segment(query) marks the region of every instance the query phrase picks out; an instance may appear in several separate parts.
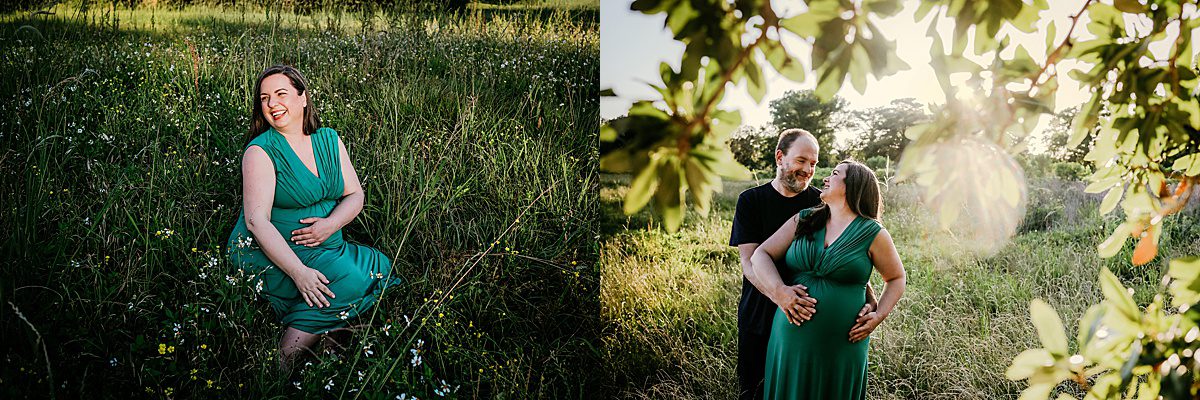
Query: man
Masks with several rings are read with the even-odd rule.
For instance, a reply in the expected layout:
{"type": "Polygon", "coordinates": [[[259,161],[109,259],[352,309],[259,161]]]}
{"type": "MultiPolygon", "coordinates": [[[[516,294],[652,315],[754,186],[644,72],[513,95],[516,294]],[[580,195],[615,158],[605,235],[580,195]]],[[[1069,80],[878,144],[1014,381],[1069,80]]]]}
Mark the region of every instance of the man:
{"type": "MultiPolygon", "coordinates": [[[[820,190],[809,185],[816,168],[819,145],[813,134],[801,129],[787,129],[780,133],[775,153],[776,177],[769,183],[745,190],[739,196],[734,217],[730,245],[738,247],[743,275],[742,293],[738,309],[738,371],[741,399],[761,399],[766,352],[774,314],[778,306],[760,291],[749,260],[757,247],[779,229],[787,219],[793,217],[800,211],[820,204],[820,190]]],[[[815,299],[809,297],[804,286],[795,284],[792,288],[794,295],[791,306],[799,307],[799,313],[807,320],[817,311],[815,299]]],[[[868,302],[859,314],[864,315],[874,308],[876,299],[868,283],[867,288],[868,302]]]]}

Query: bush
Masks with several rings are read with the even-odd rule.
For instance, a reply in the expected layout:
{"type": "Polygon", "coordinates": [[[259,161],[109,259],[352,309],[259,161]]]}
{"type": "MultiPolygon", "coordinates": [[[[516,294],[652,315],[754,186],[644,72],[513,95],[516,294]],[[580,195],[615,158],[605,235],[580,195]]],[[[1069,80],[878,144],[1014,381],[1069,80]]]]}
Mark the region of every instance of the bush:
{"type": "Polygon", "coordinates": [[[1052,164],[1055,162],[1054,158],[1046,154],[1021,154],[1016,157],[1016,160],[1022,169],[1027,179],[1038,178],[1044,178],[1053,176],[1052,164]]]}
{"type": "Polygon", "coordinates": [[[888,166],[888,158],[884,156],[876,155],[865,160],[863,163],[874,171],[878,174],[882,170],[886,169],[888,166]]]}
{"type": "Polygon", "coordinates": [[[1066,180],[1075,181],[1080,181],[1087,177],[1091,173],[1087,167],[1078,163],[1065,161],[1052,164],[1051,169],[1056,177],[1066,180]]]}

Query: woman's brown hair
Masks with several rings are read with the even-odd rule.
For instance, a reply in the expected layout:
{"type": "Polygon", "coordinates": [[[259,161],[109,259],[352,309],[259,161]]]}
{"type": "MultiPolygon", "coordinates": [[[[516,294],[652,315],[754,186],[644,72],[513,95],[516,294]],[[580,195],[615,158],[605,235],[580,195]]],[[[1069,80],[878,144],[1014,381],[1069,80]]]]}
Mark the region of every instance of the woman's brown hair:
{"type": "MultiPolygon", "coordinates": [[[[863,164],[853,160],[845,160],[838,164],[847,164],[843,178],[845,189],[845,199],[849,209],[858,215],[878,221],[883,211],[882,200],[877,178],[871,169],[863,164]]],[[[807,237],[811,239],[813,234],[824,227],[830,216],[830,211],[827,204],[822,203],[807,216],[799,221],[795,237],[807,237]]]]}
{"type": "MultiPolygon", "coordinates": [[[[258,77],[252,95],[250,106],[252,115],[249,128],[243,146],[247,145],[257,136],[271,128],[264,115],[259,97],[261,90],[261,84],[264,79],[275,74],[282,74],[288,77],[298,96],[309,92],[309,85],[303,75],[296,69],[287,65],[275,65],[266,69],[258,77]]],[[[303,112],[303,131],[305,135],[311,135],[322,126],[313,102],[313,97],[310,92],[307,98],[307,104],[303,112]]]]}

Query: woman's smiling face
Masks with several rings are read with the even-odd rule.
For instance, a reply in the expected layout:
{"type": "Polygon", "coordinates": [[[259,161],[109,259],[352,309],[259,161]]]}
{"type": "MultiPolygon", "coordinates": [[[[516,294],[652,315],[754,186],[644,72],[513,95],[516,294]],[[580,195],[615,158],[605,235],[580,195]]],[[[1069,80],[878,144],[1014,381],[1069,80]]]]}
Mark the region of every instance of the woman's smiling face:
{"type": "Polygon", "coordinates": [[[302,131],[303,127],[304,109],[307,105],[307,94],[298,93],[291,81],[286,75],[280,73],[268,76],[262,80],[259,95],[260,106],[264,117],[270,125],[279,131],[289,128],[302,131]]]}
{"type": "Polygon", "coordinates": [[[835,199],[844,198],[845,194],[844,175],[848,165],[840,162],[833,170],[829,176],[823,179],[824,186],[820,195],[823,201],[828,202],[835,199]]]}

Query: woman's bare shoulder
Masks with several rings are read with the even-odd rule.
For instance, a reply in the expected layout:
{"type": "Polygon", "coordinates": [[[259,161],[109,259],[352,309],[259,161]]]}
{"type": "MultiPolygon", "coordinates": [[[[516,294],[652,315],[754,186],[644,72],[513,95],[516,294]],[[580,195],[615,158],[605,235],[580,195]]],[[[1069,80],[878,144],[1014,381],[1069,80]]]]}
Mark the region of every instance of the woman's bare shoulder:
{"type": "Polygon", "coordinates": [[[252,143],[248,145],[243,154],[242,163],[243,173],[251,173],[259,170],[274,171],[274,163],[268,153],[261,145],[252,143]]]}

